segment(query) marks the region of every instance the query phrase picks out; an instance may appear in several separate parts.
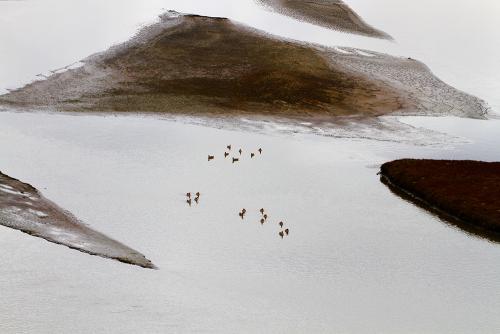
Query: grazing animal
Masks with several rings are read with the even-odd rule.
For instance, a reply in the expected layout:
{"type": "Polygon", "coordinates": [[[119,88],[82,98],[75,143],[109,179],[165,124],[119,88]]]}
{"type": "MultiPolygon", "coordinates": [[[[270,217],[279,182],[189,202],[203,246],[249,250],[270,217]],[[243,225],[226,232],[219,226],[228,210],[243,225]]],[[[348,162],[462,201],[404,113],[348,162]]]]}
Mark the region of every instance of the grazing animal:
{"type": "Polygon", "coordinates": [[[263,216],[266,221],[268,217],[267,214],[264,214],[263,216]]]}
{"type": "Polygon", "coordinates": [[[256,155],[254,153],[251,153],[251,158],[252,158],[256,155]]]}
{"type": "Polygon", "coordinates": [[[245,216],[246,211],[247,210],[243,209],[242,210],[239,214],[239,216],[242,218],[240,219],[244,219],[244,214],[245,216]]]}
{"type": "Polygon", "coordinates": [[[244,214],[246,213],[246,209],[244,207],[241,212],[244,214]]]}
{"type": "Polygon", "coordinates": [[[285,229],[285,233],[288,237],[289,233],[289,229],[287,229],[289,228],[285,229]]]}
{"type": "Polygon", "coordinates": [[[225,152],[224,153],[224,158],[228,158],[226,157],[229,156],[229,153],[225,152]]]}
{"type": "Polygon", "coordinates": [[[231,149],[231,145],[228,145],[227,148],[230,152],[231,149]]]}
{"type": "Polygon", "coordinates": [[[260,148],[258,150],[260,155],[261,153],[262,155],[262,149],[260,148]]]}
{"type": "Polygon", "coordinates": [[[209,155],[208,156],[208,161],[210,161],[214,159],[216,157],[209,155]]]}
{"type": "Polygon", "coordinates": [[[263,216],[264,212],[264,209],[262,208],[261,207],[260,212],[263,216]]]}
{"type": "Polygon", "coordinates": [[[265,221],[264,219],[261,219],[260,222],[262,225],[266,222],[265,221]]]}
{"type": "Polygon", "coordinates": [[[280,220],[279,224],[282,229],[283,226],[283,222],[281,221],[280,220]]]}
{"type": "Polygon", "coordinates": [[[196,195],[198,197],[200,197],[200,192],[196,192],[195,196],[196,195]]]}
{"type": "Polygon", "coordinates": [[[234,165],[235,162],[239,162],[239,158],[232,158],[232,162],[234,165]]]}
{"type": "Polygon", "coordinates": [[[191,193],[189,192],[185,195],[189,198],[191,198],[191,193]]]}
{"type": "Polygon", "coordinates": [[[285,232],[281,231],[280,230],[279,235],[283,240],[284,234],[284,233],[285,232]]]}
{"type": "Polygon", "coordinates": [[[190,207],[192,203],[192,202],[191,198],[190,198],[186,201],[189,205],[190,207]]]}
{"type": "Polygon", "coordinates": [[[195,197],[194,199],[196,203],[197,205],[199,201],[199,197],[195,197]]]}
{"type": "Polygon", "coordinates": [[[239,152],[240,156],[242,153],[242,149],[240,147],[239,152]]]}

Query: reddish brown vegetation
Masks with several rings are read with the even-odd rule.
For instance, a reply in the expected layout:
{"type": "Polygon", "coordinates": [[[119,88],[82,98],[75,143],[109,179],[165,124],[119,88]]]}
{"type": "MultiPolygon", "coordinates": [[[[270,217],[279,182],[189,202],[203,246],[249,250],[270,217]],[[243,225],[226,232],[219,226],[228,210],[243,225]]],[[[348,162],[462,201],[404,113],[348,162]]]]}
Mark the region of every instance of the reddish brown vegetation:
{"type": "Polygon", "coordinates": [[[417,202],[428,209],[449,215],[449,217],[478,228],[500,234],[500,162],[458,161],[432,160],[415,160],[405,159],[386,163],[381,167],[382,180],[389,184],[393,189],[397,188],[412,195],[417,202]]]}

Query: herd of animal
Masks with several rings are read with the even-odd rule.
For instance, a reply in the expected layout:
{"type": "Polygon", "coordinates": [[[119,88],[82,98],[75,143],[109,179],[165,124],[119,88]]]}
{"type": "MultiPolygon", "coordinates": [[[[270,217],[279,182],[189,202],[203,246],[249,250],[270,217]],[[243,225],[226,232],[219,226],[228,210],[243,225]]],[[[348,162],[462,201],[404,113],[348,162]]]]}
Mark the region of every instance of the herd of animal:
{"type": "MultiPolygon", "coordinates": [[[[192,204],[192,197],[191,192],[188,192],[186,195],[187,199],[186,201],[189,205],[190,207],[192,204]]],[[[195,194],[194,201],[197,205],[199,202],[200,196],[200,192],[196,192],[195,194]]]]}
{"type": "MultiPolygon", "coordinates": [[[[278,234],[282,239],[286,236],[288,236],[290,231],[288,227],[284,228],[284,224],[281,220],[278,224],[281,230],[278,234]]],[[[261,215],[260,223],[263,225],[268,221],[268,215],[262,207],[259,211],[261,215]]],[[[238,214],[242,220],[244,219],[247,212],[247,211],[244,207],[238,214]]]]}
{"type": "MultiPolygon", "coordinates": [[[[193,200],[198,205],[200,198],[200,192],[196,192],[193,197],[190,191],[186,195],[186,201],[189,206],[193,205],[193,200]]],[[[280,221],[278,224],[281,230],[277,233],[282,239],[287,236],[288,236],[290,232],[289,228],[285,227],[283,221],[280,221]]],[[[268,221],[268,215],[262,207],[259,211],[261,215],[260,222],[262,226],[268,221]]],[[[243,155],[243,151],[241,148],[237,151],[240,155],[236,157],[234,155],[232,158],[232,164],[239,162],[243,155]]],[[[226,145],[227,150],[224,151],[224,160],[229,156],[232,149],[232,145],[226,145]]],[[[240,218],[243,220],[247,212],[247,211],[244,207],[239,213],[240,218]]],[[[215,155],[208,155],[208,160],[209,162],[215,159],[215,155]]],[[[253,159],[256,155],[256,153],[250,152],[250,158],[253,159]]],[[[263,151],[263,150],[260,147],[257,151],[261,156],[263,151]]]]}
{"type": "MultiPolygon", "coordinates": [[[[239,156],[233,156],[232,158],[232,162],[233,164],[240,161],[241,157],[242,158],[243,151],[241,148],[237,151],[239,154],[239,156]]],[[[232,149],[232,145],[227,145],[227,152],[225,149],[224,154],[224,159],[225,159],[229,156],[232,149]]],[[[215,159],[215,155],[208,155],[208,161],[211,161],[215,159]]],[[[250,158],[252,158],[253,159],[256,155],[255,151],[250,153],[250,158]]],[[[258,154],[261,155],[262,153],[262,149],[260,148],[256,151],[260,153],[258,154]]]]}

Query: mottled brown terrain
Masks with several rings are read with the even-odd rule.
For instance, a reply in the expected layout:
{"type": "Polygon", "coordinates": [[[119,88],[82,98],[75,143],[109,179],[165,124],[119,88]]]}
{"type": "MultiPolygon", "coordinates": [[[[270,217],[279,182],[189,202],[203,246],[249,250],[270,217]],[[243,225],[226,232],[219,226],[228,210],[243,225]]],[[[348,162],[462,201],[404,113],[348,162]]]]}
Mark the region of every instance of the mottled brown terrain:
{"type": "Polygon", "coordinates": [[[311,0],[307,1],[299,0],[257,0],[257,2],[285,15],[331,29],[378,38],[392,39],[389,35],[381,31],[374,28],[368,24],[346,4],[340,0],[311,0]]]}
{"type": "Polygon", "coordinates": [[[204,115],[265,115],[307,119],[327,119],[333,116],[376,116],[396,112],[416,114],[450,114],[472,117],[482,117],[485,111],[482,101],[452,88],[433,76],[427,67],[417,61],[373,53],[372,57],[362,56],[352,49],[347,53],[281,39],[224,19],[180,14],[169,11],[158,23],[143,29],[132,40],[85,59],[83,67],[56,74],[43,81],[38,81],[0,97],[0,104],[23,108],[46,108],[65,111],[158,112],[204,115]]]}
{"type": "Polygon", "coordinates": [[[90,254],[112,259],[146,268],[156,268],[153,264],[140,253],[88,227],[80,222],[71,214],[45,198],[32,186],[10,177],[0,172],[0,225],[19,230],[28,234],[90,254]]]}
{"type": "Polygon", "coordinates": [[[381,170],[382,181],[386,183],[397,193],[427,209],[436,213],[448,221],[470,232],[484,236],[496,241],[500,241],[500,162],[494,162],[432,160],[417,160],[405,159],[391,162],[382,165],[381,170]]]}

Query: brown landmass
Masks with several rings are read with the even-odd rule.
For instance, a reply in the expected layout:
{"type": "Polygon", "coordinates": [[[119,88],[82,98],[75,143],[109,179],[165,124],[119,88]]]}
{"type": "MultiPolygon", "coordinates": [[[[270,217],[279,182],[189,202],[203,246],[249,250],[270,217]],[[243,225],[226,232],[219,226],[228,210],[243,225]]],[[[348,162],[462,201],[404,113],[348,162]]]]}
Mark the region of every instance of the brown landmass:
{"type": "Polygon", "coordinates": [[[392,39],[388,34],[374,28],[368,24],[346,4],[340,0],[310,0],[306,1],[302,0],[256,0],[257,2],[270,8],[275,11],[302,21],[308,22],[331,29],[378,38],[392,39]]]}
{"type": "Polygon", "coordinates": [[[10,177],[0,172],[0,225],[19,230],[28,234],[90,254],[112,259],[146,268],[156,268],[153,264],[140,253],[88,227],[80,222],[71,214],[45,198],[32,186],[10,177]]]}
{"type": "Polygon", "coordinates": [[[47,80],[37,81],[0,97],[0,106],[36,109],[44,108],[65,111],[132,112],[158,112],[212,116],[252,115],[285,117],[291,119],[323,120],[338,116],[377,116],[391,113],[452,115],[482,118],[487,109],[481,100],[452,88],[435,77],[424,64],[411,59],[398,58],[376,53],[366,56],[353,49],[338,50],[281,39],[224,19],[168,12],[155,24],[143,29],[129,41],[83,60],[84,66],[50,76],[47,80]]]}
{"type": "Polygon", "coordinates": [[[460,161],[438,160],[419,160],[405,159],[385,163],[381,168],[381,178],[384,183],[388,184],[394,192],[428,210],[437,214],[449,222],[467,231],[500,243],[500,162],[460,161]]]}

